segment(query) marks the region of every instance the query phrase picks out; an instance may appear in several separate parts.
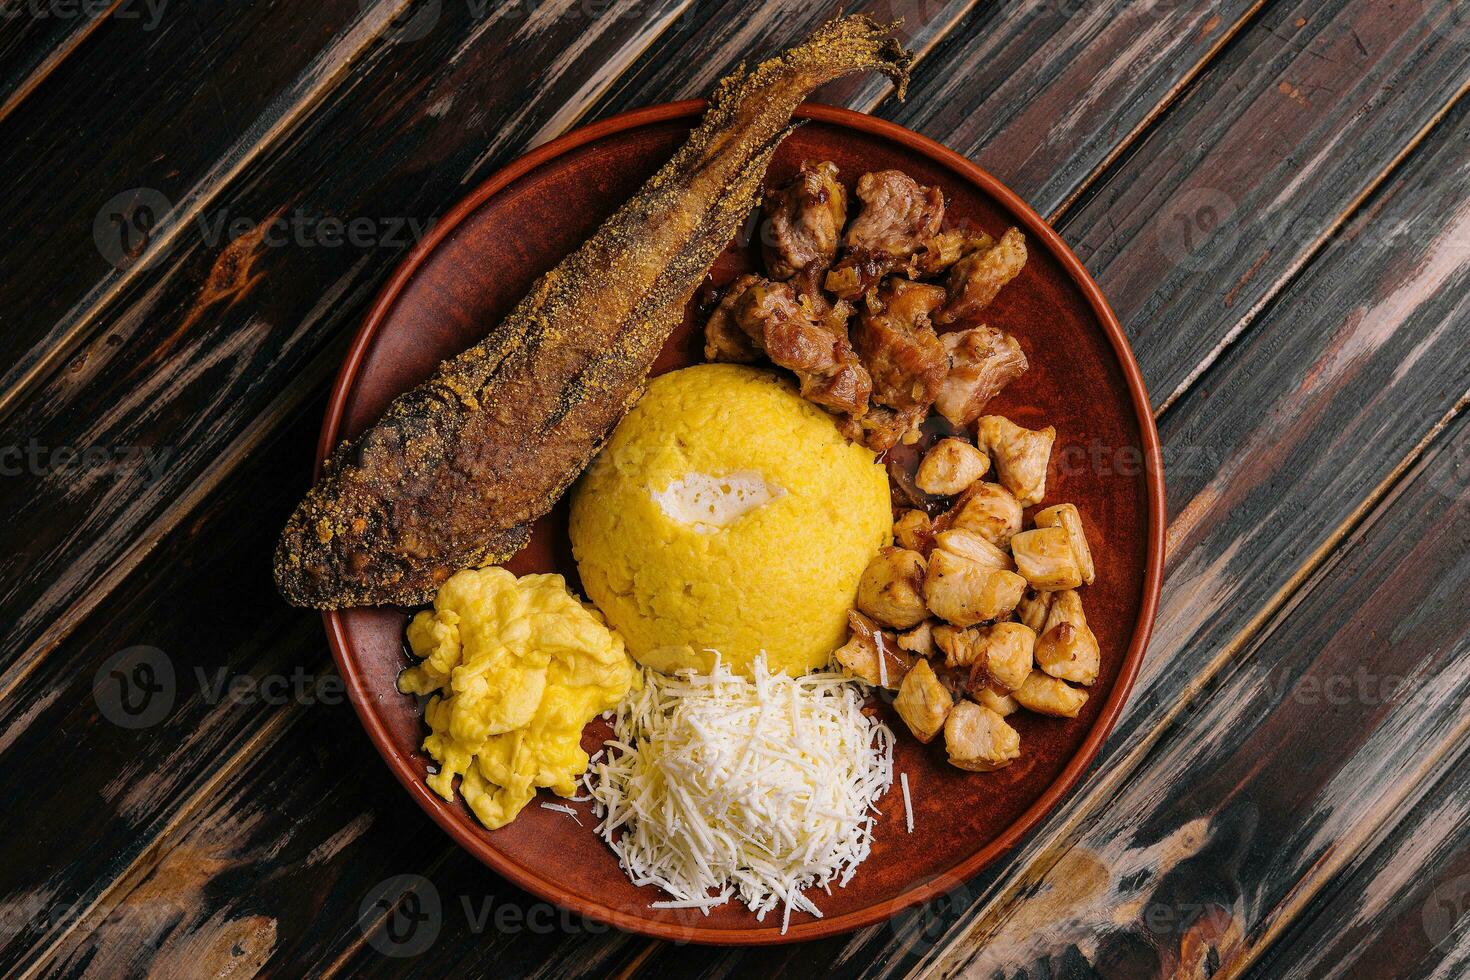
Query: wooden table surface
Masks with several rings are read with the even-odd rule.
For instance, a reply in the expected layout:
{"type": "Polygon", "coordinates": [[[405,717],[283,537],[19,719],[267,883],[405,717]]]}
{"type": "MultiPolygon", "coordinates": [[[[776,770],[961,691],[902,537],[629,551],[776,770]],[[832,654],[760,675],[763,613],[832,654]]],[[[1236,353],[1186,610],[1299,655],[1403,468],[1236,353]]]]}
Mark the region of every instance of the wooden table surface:
{"type": "Polygon", "coordinates": [[[0,163],[7,178],[0,302],[0,599],[8,629],[0,659],[0,975],[750,976],[1466,976],[1470,940],[1470,412],[1470,0],[873,0],[857,8],[904,19],[904,39],[921,57],[905,104],[874,79],[822,91],[819,100],[879,113],[970,156],[1046,214],[1100,282],[1131,338],[1158,416],[1168,480],[1168,569],[1155,638],[1126,713],[1083,786],[1008,859],[929,906],[848,937],[780,948],[725,950],[653,942],[568,916],[511,887],[458,851],[393,782],[343,699],[318,617],[280,602],[269,577],[273,539],[307,482],[328,383],[372,295],[432,220],[503,163],[575,125],[633,107],[701,94],[737,61],[793,41],[836,10],[834,3],[656,0],[275,0],[11,0],[0,7],[0,163]]]}

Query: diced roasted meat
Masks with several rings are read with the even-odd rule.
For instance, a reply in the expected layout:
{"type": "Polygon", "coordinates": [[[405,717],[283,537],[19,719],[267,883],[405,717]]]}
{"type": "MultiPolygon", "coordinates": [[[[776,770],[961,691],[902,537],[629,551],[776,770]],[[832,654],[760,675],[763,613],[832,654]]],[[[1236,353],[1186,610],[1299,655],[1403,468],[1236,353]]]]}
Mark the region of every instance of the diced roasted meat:
{"type": "Polygon", "coordinates": [[[1053,599],[1052,593],[1028,589],[1018,604],[1015,611],[1017,620],[1039,634],[1044,629],[1053,599]]]}
{"type": "Polygon", "coordinates": [[[885,626],[900,629],[909,629],[924,621],[928,614],[923,595],[926,561],[918,552],[895,547],[887,547],[880,550],[865,569],[858,584],[857,605],[863,613],[885,626]]]}
{"type": "Polygon", "coordinates": [[[935,408],[954,425],[968,425],[980,416],[987,402],[1028,369],[1028,362],[1018,342],[1002,331],[983,325],[972,329],[944,334],[941,339],[949,357],[949,372],[937,395],[935,408]]]}
{"type": "Polygon", "coordinates": [[[992,709],[970,701],[961,701],[953,706],[944,724],[945,744],[949,762],[959,768],[974,771],[993,771],[1006,766],[1020,756],[1020,737],[1018,732],[1007,723],[1002,715],[992,709]]]}
{"type": "Polygon", "coordinates": [[[903,679],[894,702],[894,707],[920,742],[929,743],[941,730],[953,704],[953,697],[940,681],[927,660],[919,658],[903,679]]]}
{"type": "Polygon", "coordinates": [[[1089,696],[1084,692],[1059,679],[1055,678],[1040,670],[1032,670],[1023,684],[1011,693],[1016,701],[1029,710],[1046,715],[1071,718],[1076,716],[1089,696]]]}
{"type": "Polygon", "coordinates": [[[804,398],[836,411],[858,416],[866,412],[871,386],[867,371],[859,361],[845,333],[831,326],[845,320],[845,311],[836,317],[831,309],[821,321],[813,316],[810,306],[801,301],[790,284],[772,282],[751,275],[737,279],[706,325],[706,354],[713,359],[737,359],[717,356],[726,351],[741,352],[735,332],[743,333],[755,350],[763,350],[773,363],[796,372],[804,398]]]}
{"type": "Polygon", "coordinates": [[[957,503],[950,524],[954,528],[974,531],[1001,549],[1007,549],[1013,536],[1021,530],[1024,509],[1013,494],[1001,485],[982,481],[971,486],[963,500],[957,503]]]}
{"type": "Polygon", "coordinates": [[[903,649],[920,656],[929,657],[936,655],[937,651],[934,635],[935,626],[932,621],[926,620],[908,632],[900,634],[897,639],[898,645],[903,649]]]}
{"type": "Polygon", "coordinates": [[[994,245],[994,239],[984,233],[970,233],[963,230],[951,230],[941,232],[922,241],[910,260],[907,271],[911,278],[936,276],[950,268],[965,255],[973,251],[989,249],[994,245]]]}
{"type": "Polygon", "coordinates": [[[921,251],[927,264],[940,271],[948,254],[963,251],[965,238],[961,232],[959,237],[941,237],[939,229],[943,219],[944,203],[942,192],[936,187],[923,187],[906,174],[891,170],[864,174],[857,184],[857,195],[863,203],[862,211],[849,227],[844,240],[845,253],[826,276],[826,288],[840,298],[856,299],[878,284],[886,274],[908,268],[908,259],[921,251]]]}
{"type": "Polygon", "coordinates": [[[1067,531],[1073,551],[1078,563],[1084,584],[1092,584],[1095,579],[1095,565],[1082,523],[1080,512],[1074,504],[1064,503],[1046,508],[1036,513],[1034,522],[1038,528],[1061,527],[1067,531]]]}
{"type": "Polygon", "coordinates": [[[856,348],[873,381],[872,398],[878,403],[897,410],[922,409],[925,414],[936,397],[948,371],[948,355],[930,323],[930,315],[943,301],[943,289],[891,277],[878,292],[870,295],[860,316],[854,338],[856,348]]]}
{"type": "Polygon", "coordinates": [[[982,688],[977,691],[972,691],[972,695],[981,706],[989,708],[1002,717],[1008,716],[1018,710],[1020,706],[1013,696],[1001,693],[991,688],[982,688]]]}
{"type": "Polygon", "coordinates": [[[992,455],[999,483],[1012,493],[1023,507],[1035,505],[1043,499],[1050,454],[1057,432],[1051,425],[1039,430],[1028,430],[1001,416],[982,416],[977,423],[977,446],[992,455]]]}
{"type": "Polygon", "coordinates": [[[925,597],[931,612],[954,625],[964,627],[995,619],[1014,609],[1026,587],[1025,579],[1011,571],[994,568],[937,548],[930,556],[925,584],[925,597]]]}
{"type": "Polygon", "coordinates": [[[1087,623],[1080,596],[1074,589],[1056,593],[1042,634],[1036,645],[1035,658],[1038,666],[1049,675],[1059,679],[1089,685],[1096,680],[1100,667],[1100,648],[1095,635],[1087,623]]]}
{"type": "Polygon", "coordinates": [[[861,442],[875,452],[883,452],[892,448],[902,441],[914,439],[927,414],[927,409],[918,406],[898,411],[886,406],[874,405],[860,418],[846,420],[839,424],[839,429],[847,438],[861,442]]]}
{"type": "Polygon", "coordinates": [[[1083,574],[1066,528],[1055,526],[1034,529],[1017,534],[1012,538],[1011,546],[1018,570],[1032,588],[1039,591],[1055,592],[1066,589],[1074,589],[1083,584],[1083,574]]]}
{"type": "Polygon", "coordinates": [[[943,327],[971,320],[992,302],[1001,289],[1019,274],[1026,262],[1027,254],[1024,238],[1020,231],[1013,226],[992,247],[972,252],[963,257],[950,269],[947,283],[950,299],[937,316],[937,322],[943,327]]]}
{"type": "Polygon", "coordinates": [[[1025,625],[1015,622],[1000,622],[983,631],[983,640],[985,677],[990,686],[1012,692],[1024,683],[1032,668],[1036,634],[1025,625]]]}
{"type": "Polygon", "coordinates": [[[850,638],[847,644],[835,651],[834,657],[847,673],[875,687],[880,686],[896,690],[913,665],[915,658],[895,645],[895,638],[881,630],[875,622],[860,613],[854,611],[849,613],[850,638]]]}
{"type": "Polygon", "coordinates": [[[943,496],[952,496],[961,493],[985,475],[990,466],[989,457],[962,439],[952,437],[939,440],[926,453],[916,472],[915,482],[920,489],[927,493],[943,496]]]}
{"type": "Polygon", "coordinates": [[[813,164],[805,161],[796,177],[783,187],[766,193],[763,208],[768,223],[762,242],[765,264],[770,277],[787,281],[800,272],[811,268],[824,269],[832,263],[847,215],[847,192],[838,179],[838,168],[832,161],[813,164]]]}
{"type": "Polygon", "coordinates": [[[976,531],[965,528],[955,527],[935,534],[933,540],[935,548],[991,568],[1015,571],[1016,567],[1010,555],[976,531]]]}
{"type": "Polygon", "coordinates": [[[931,517],[924,511],[917,508],[903,511],[895,521],[893,528],[894,538],[901,547],[926,555],[933,544],[933,527],[931,517]]]}
{"type": "Polygon", "coordinates": [[[924,187],[908,175],[895,169],[863,174],[855,189],[864,206],[847,230],[844,243],[850,251],[859,249],[903,257],[913,255],[923,241],[939,233],[946,204],[938,187],[924,187]]]}
{"type": "Polygon", "coordinates": [[[735,312],[747,291],[763,281],[758,275],[747,274],[739,277],[729,285],[705,324],[705,359],[714,362],[751,363],[760,359],[761,347],[736,320],[735,312]]]}

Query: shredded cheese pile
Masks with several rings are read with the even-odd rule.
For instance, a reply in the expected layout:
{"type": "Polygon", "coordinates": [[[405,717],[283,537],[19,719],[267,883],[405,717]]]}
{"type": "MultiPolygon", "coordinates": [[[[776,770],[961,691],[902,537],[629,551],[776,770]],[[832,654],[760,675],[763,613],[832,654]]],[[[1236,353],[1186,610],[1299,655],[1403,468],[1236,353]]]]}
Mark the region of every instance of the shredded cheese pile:
{"type": "Polygon", "coordinates": [[[755,660],[752,680],[730,671],[717,657],[711,675],[682,672],[676,678],[646,670],[642,689],[625,700],[617,713],[611,751],[591,766],[585,779],[601,822],[597,828],[635,885],[657,885],[674,899],[651,903],[658,908],[697,908],[706,913],[737,895],[761,919],[779,903],[784,905],[783,934],[793,909],[822,915],[803,889],[846,885],[870,851],[876,804],[893,783],[893,733],[880,721],[862,714],[863,690],[842,674],[827,672],[793,676],[767,673],[764,655],[755,660]]]}

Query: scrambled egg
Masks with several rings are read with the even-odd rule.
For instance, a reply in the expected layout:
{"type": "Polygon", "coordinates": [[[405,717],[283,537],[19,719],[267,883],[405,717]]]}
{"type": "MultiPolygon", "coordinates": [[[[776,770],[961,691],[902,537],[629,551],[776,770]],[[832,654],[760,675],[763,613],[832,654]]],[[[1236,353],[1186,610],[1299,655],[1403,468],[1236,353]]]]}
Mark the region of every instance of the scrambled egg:
{"type": "Polygon", "coordinates": [[[888,478],[871,451],[842,437],[830,415],[800,397],[793,385],[771,372],[731,364],[707,364],[655,377],[573,492],[570,527],[573,550],[586,591],[640,662],[666,674],[687,666],[708,673],[714,649],[733,670],[748,676],[756,656],[765,650],[770,669],[798,675],[827,664],[831,652],[848,638],[847,621],[864,567],[890,538],[892,518],[888,478]]]}
{"type": "Polygon", "coordinates": [[[442,586],[431,609],[418,613],[406,632],[413,652],[424,660],[401,675],[398,688],[406,693],[433,695],[424,715],[431,732],[422,747],[441,766],[426,782],[444,799],[453,801],[453,777],[461,775],[460,793],[479,820],[492,830],[511,822],[542,786],[569,798],[590,761],[580,745],[582,730],[593,717],[617,705],[640,680],[621,638],[607,627],[601,617],[571,594],[560,575],[528,575],[521,578],[495,567],[458,572],[442,586]]]}

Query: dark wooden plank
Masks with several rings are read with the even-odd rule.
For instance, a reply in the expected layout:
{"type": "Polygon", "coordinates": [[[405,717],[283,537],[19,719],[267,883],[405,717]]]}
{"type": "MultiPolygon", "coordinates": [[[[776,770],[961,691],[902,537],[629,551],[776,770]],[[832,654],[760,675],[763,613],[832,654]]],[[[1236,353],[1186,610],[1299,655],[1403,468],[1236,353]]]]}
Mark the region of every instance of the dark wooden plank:
{"type": "Polygon", "coordinates": [[[1236,974],[1256,960],[1274,936],[1332,876],[1403,817],[1414,801],[1466,752],[1464,702],[1470,691],[1470,547],[1470,491],[1463,465],[1470,448],[1470,417],[1462,416],[1420,463],[1209,690],[1197,697],[1073,840],[968,930],[930,965],[938,976],[1017,968],[1063,976],[1236,974]]]}
{"type": "Polygon", "coordinates": [[[1150,133],[1123,166],[1067,220],[1062,230],[1107,291],[1141,358],[1146,382],[1156,405],[1168,405],[1240,333],[1346,220],[1392,166],[1470,85],[1470,19],[1447,24],[1435,4],[1391,4],[1344,0],[1306,0],[1272,7],[1150,133]]]}
{"type": "Polygon", "coordinates": [[[4,19],[0,24],[0,120],[4,120],[28,96],[111,15],[125,13],[150,30],[156,30],[161,18],[157,6],[152,12],[140,4],[123,11],[126,0],[114,0],[110,5],[77,5],[73,8],[26,7],[18,4],[7,7],[4,19]]]}
{"type": "Polygon", "coordinates": [[[1247,975],[1255,979],[1303,980],[1332,974],[1362,977],[1458,977],[1470,972],[1470,936],[1465,928],[1470,900],[1470,760],[1462,754],[1425,796],[1404,802],[1401,819],[1370,852],[1362,853],[1325,888],[1309,910],[1281,935],[1247,975]]]}
{"type": "Polygon", "coordinates": [[[1169,104],[1173,99],[1253,17],[1263,0],[1229,0],[1148,4],[1014,2],[982,5],[915,78],[914,95],[906,104],[886,106],[878,113],[941,141],[997,175],[1044,215],[1055,216],[1169,104]]]}
{"type": "Polygon", "coordinates": [[[131,0],[100,20],[90,40],[53,69],[47,83],[0,120],[0,168],[11,175],[10,192],[0,202],[0,224],[9,239],[27,244],[10,252],[0,294],[0,410],[95,330],[97,307],[134,274],[130,269],[147,245],[164,241],[198,216],[198,208],[220,184],[291,126],[340,76],[344,66],[374,42],[404,0],[329,0],[312,4],[170,5],[150,10],[138,0],[131,0]]]}

